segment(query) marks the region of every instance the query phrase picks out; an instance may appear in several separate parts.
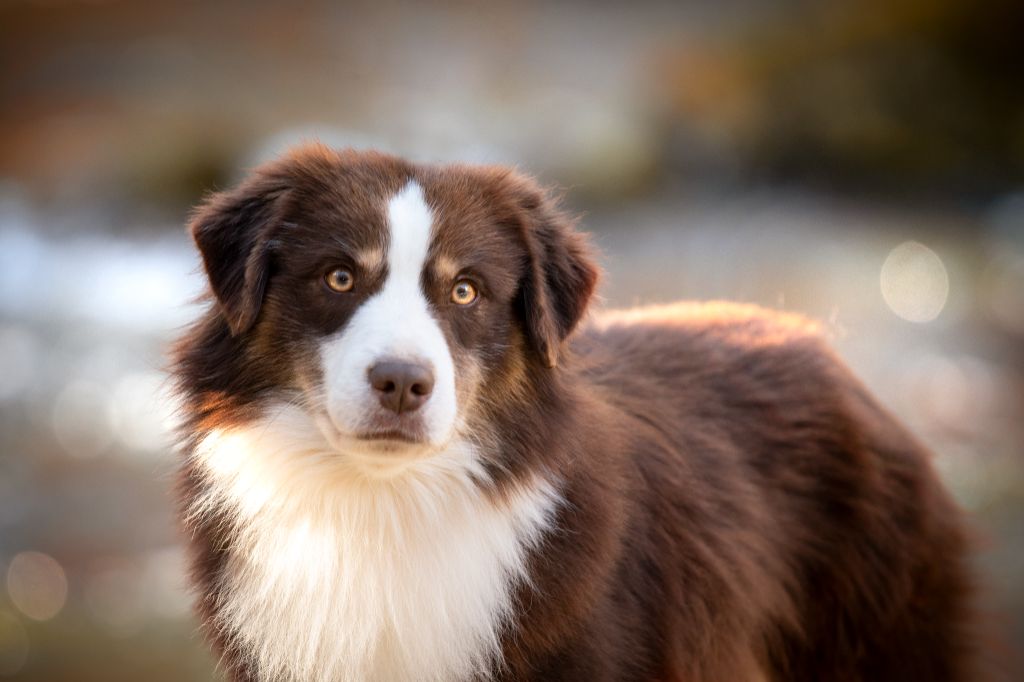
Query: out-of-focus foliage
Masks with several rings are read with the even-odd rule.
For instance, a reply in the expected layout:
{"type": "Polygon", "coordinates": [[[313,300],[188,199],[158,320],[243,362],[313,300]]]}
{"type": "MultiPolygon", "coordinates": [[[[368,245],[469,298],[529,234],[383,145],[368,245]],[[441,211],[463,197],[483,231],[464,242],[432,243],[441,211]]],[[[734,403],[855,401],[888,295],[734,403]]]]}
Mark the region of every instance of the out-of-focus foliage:
{"type": "Polygon", "coordinates": [[[784,14],[703,43],[667,50],[658,70],[669,92],[667,114],[687,143],[696,138],[707,142],[712,162],[731,163],[735,172],[778,180],[798,179],[839,187],[855,185],[877,190],[990,195],[1024,180],[1024,50],[1021,46],[1024,4],[1011,0],[964,2],[960,0],[870,0],[847,2],[794,2],[784,14]]]}
{"type": "Polygon", "coordinates": [[[101,193],[115,201],[144,196],[173,207],[234,176],[237,158],[283,127],[324,124],[362,130],[368,139],[429,129],[434,139],[468,143],[475,138],[537,160],[597,197],[640,193],[682,175],[688,182],[731,181],[801,182],[825,187],[989,199],[1024,179],[1024,59],[1019,44],[1024,5],[1013,0],[826,0],[821,2],[641,3],[621,10],[607,3],[510,3],[426,5],[361,1],[344,3],[255,3],[11,2],[0,9],[0,173],[19,175],[42,193],[70,197],[101,193]],[[436,114],[448,106],[460,112],[447,119],[436,114]]]}

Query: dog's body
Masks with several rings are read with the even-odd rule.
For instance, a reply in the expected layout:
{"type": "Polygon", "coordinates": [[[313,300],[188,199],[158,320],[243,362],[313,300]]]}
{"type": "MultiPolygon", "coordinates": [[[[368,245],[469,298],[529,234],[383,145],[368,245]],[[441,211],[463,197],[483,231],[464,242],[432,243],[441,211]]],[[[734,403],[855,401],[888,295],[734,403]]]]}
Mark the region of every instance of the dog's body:
{"type": "Polygon", "coordinates": [[[974,680],[970,585],[961,516],[933,474],[926,453],[875,402],[825,346],[815,325],[799,318],[730,304],[681,305],[598,315],[570,337],[587,307],[597,276],[582,239],[531,181],[497,168],[415,166],[394,158],[313,147],[264,167],[235,191],[214,197],[197,214],[192,227],[218,302],[181,342],[175,356],[184,403],[188,453],[182,475],[183,515],[191,537],[200,614],[233,680],[655,680],[697,682],[812,680],[974,680]]]}

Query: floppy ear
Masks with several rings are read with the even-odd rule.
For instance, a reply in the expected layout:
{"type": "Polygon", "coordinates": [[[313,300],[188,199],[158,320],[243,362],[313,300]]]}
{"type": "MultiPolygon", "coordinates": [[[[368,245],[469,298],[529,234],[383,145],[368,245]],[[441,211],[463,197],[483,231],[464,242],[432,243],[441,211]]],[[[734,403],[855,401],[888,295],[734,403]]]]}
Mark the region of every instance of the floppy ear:
{"type": "Polygon", "coordinates": [[[269,272],[272,238],[282,219],[288,191],[284,182],[257,174],[234,189],[211,196],[193,213],[189,230],[202,256],[205,271],[222,313],[233,336],[245,332],[255,323],[262,303],[269,272]]]}
{"type": "Polygon", "coordinates": [[[527,268],[520,288],[518,302],[528,336],[546,366],[552,368],[556,366],[561,345],[574,329],[584,314],[597,284],[599,273],[585,236],[574,229],[574,224],[541,189],[532,182],[517,178],[519,206],[523,216],[522,228],[528,256],[527,268]]]}

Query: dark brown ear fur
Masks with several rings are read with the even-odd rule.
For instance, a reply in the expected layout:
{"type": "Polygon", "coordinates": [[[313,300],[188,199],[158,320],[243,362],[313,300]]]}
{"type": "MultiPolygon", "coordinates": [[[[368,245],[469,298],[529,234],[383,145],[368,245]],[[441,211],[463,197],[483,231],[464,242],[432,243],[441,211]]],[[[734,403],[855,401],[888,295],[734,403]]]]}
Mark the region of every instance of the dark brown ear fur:
{"type": "Polygon", "coordinates": [[[599,273],[585,236],[574,229],[574,224],[545,192],[530,180],[514,175],[510,180],[517,200],[528,258],[527,269],[523,277],[517,303],[529,338],[547,367],[555,367],[562,343],[574,329],[582,317],[597,285],[599,273]]]}
{"type": "Polygon", "coordinates": [[[270,249],[274,232],[282,220],[288,192],[285,179],[258,172],[235,189],[213,195],[194,212],[189,229],[201,253],[206,273],[223,315],[233,335],[244,333],[255,323],[261,306],[268,276],[270,249]]]}

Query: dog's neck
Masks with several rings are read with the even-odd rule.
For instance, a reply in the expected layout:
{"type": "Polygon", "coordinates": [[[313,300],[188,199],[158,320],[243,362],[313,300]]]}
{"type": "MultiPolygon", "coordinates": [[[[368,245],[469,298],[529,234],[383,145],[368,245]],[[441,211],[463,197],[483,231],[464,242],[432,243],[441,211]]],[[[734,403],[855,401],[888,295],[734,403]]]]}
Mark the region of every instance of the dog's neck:
{"type": "Polygon", "coordinates": [[[211,432],[194,451],[195,463],[208,479],[208,493],[193,504],[192,514],[226,517],[232,530],[217,624],[256,666],[263,678],[288,680],[465,679],[493,667],[499,654],[501,631],[511,613],[516,583],[526,579],[527,554],[551,523],[559,497],[552,481],[536,477],[498,493],[485,485],[488,475],[474,447],[462,442],[408,467],[399,475],[376,480],[359,474],[328,448],[309,416],[297,407],[279,407],[266,418],[240,427],[211,432]]]}

